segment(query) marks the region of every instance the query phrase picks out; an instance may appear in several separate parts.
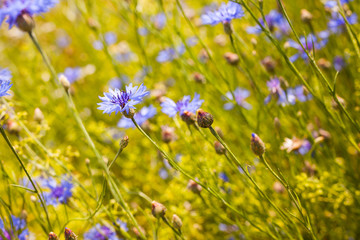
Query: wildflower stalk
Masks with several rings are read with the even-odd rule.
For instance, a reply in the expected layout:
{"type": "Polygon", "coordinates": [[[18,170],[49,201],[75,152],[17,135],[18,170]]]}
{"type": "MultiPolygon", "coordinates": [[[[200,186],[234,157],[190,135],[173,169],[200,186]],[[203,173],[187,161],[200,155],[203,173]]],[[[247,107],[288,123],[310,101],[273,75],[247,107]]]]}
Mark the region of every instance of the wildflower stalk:
{"type": "Polygon", "coordinates": [[[218,134],[213,127],[209,126],[210,131],[214,136],[225,148],[230,154],[237,164],[243,171],[246,175],[247,177],[252,183],[263,198],[267,200],[272,207],[276,210],[285,221],[291,221],[293,224],[293,222],[280,208],[276,206],[273,202],[268,196],[259,186],[251,176],[248,170],[249,169],[245,169],[235,155],[223,140],[218,134]]]}
{"type": "Polygon", "coordinates": [[[298,197],[296,193],[283,178],[279,177],[271,167],[264,157],[264,155],[261,155],[260,158],[263,162],[267,168],[278,181],[284,186],[287,191],[289,195],[289,196],[295,205],[302,218],[302,221],[300,221],[310,233],[312,237],[312,238],[316,240],[317,238],[313,230],[313,228],[309,214],[305,208],[305,210],[308,216],[309,217],[305,217],[302,210],[301,202],[298,197]]]}
{"type": "Polygon", "coordinates": [[[0,124],[0,130],[1,134],[8,145],[10,149],[11,149],[15,156],[18,161],[23,169],[33,188],[34,188],[34,192],[38,197],[41,203],[43,209],[46,215],[46,219],[48,224],[48,227],[47,232],[50,232],[52,228],[51,222],[49,216],[47,208],[38,188],[34,182],[33,181],[24,164],[20,157],[15,150],[6,134],[6,133],[2,126],[0,124]]]}
{"type": "Polygon", "coordinates": [[[177,230],[169,223],[168,219],[164,216],[161,217],[165,224],[169,226],[177,236],[184,240],[185,239],[183,235],[182,236],[182,232],[177,230]]]}
{"type": "MultiPolygon", "coordinates": [[[[134,217],[131,212],[127,204],[124,200],[119,190],[115,184],[114,181],[110,175],[109,169],[103,160],[100,154],[91,138],[84,125],[82,121],[75,105],[68,91],[64,88],[62,88],[64,91],[64,97],[76,121],[84,135],[89,145],[95,154],[99,164],[101,165],[103,169],[111,191],[114,197],[123,208],[134,225],[139,231],[141,238],[146,239],[142,232],[139,225],[134,217]]],[[[49,59],[46,53],[42,49],[34,33],[29,31],[29,35],[33,42],[36,47],[42,56],[44,61],[51,73],[54,80],[57,85],[59,85],[58,78],[56,72],[49,59]]]]}
{"type": "Polygon", "coordinates": [[[155,142],[137,123],[134,118],[130,118],[138,130],[154,145],[169,162],[170,166],[181,173],[187,178],[192,180],[198,184],[204,189],[216,198],[222,201],[227,207],[238,215],[247,220],[250,224],[261,232],[262,232],[270,236],[271,238],[276,239],[276,237],[271,233],[264,230],[258,226],[249,219],[243,213],[238,210],[233,206],[226,201],[222,196],[211,188],[206,186],[195,178],[193,177],[183,169],[155,142]]]}

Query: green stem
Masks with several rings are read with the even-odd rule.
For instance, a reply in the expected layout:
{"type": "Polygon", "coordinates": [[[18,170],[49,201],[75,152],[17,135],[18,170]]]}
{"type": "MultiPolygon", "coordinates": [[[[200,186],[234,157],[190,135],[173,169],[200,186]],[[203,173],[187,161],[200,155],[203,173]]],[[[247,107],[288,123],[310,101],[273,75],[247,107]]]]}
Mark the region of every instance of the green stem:
{"type": "Polygon", "coordinates": [[[47,209],[44,201],[37,187],[33,181],[25,166],[23,162],[20,158],[16,151],[12,145],[8,137],[7,136],[5,131],[1,125],[0,126],[0,130],[1,134],[14,154],[16,158],[20,164],[24,171],[31,184],[34,189],[35,193],[38,197],[40,201],[46,215],[46,217],[48,225],[48,231],[49,233],[52,229],[52,227],[47,209]]]}

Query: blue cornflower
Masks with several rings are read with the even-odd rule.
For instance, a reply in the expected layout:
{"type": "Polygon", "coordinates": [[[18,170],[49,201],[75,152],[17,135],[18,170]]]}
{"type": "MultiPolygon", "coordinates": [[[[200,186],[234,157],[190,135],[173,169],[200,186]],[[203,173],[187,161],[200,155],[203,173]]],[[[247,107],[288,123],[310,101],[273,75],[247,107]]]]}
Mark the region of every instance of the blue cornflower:
{"type": "Polygon", "coordinates": [[[152,21],[156,29],[161,30],[165,27],[166,23],[166,17],[165,13],[160,13],[152,17],[152,21]]]}
{"type": "Polygon", "coordinates": [[[111,79],[110,80],[108,83],[109,87],[111,88],[115,88],[120,89],[122,86],[122,82],[120,78],[116,77],[115,77],[111,79]]]}
{"type": "Polygon", "coordinates": [[[277,78],[273,78],[267,82],[268,90],[269,88],[270,93],[265,99],[265,104],[269,103],[272,97],[276,97],[278,99],[277,103],[283,105],[287,103],[287,99],[285,91],[281,88],[281,84],[279,79],[277,78]]]}
{"type": "Polygon", "coordinates": [[[301,46],[299,43],[293,40],[287,40],[289,47],[295,48],[298,52],[298,53],[294,55],[289,58],[291,62],[294,62],[300,57],[307,62],[308,58],[308,57],[301,45],[309,52],[313,51],[318,50],[325,46],[327,42],[327,38],[329,35],[327,31],[323,31],[318,34],[319,38],[319,42],[317,38],[317,37],[312,34],[310,34],[306,37],[302,36],[300,38],[301,46]]]}
{"type": "Polygon", "coordinates": [[[204,101],[205,100],[200,100],[200,95],[196,93],[195,94],[193,99],[190,103],[191,97],[189,96],[185,96],[180,100],[176,103],[172,100],[169,98],[165,98],[165,100],[161,103],[162,111],[162,112],[166,114],[170,117],[173,117],[179,112],[180,117],[184,112],[185,111],[189,112],[194,113],[198,110],[204,101]]]}
{"type": "Polygon", "coordinates": [[[183,54],[185,52],[185,48],[183,44],[182,44],[176,49],[172,48],[168,48],[160,51],[157,57],[156,58],[157,62],[162,63],[166,62],[170,62],[177,58],[178,58],[178,56],[183,54]]]}
{"type": "Polygon", "coordinates": [[[141,102],[143,98],[149,94],[149,91],[146,91],[146,87],[142,84],[138,87],[133,87],[131,82],[126,88],[126,90],[122,91],[116,88],[115,90],[109,89],[109,92],[105,92],[103,97],[98,97],[103,101],[97,105],[99,105],[98,109],[103,111],[103,113],[108,113],[109,115],[113,112],[116,113],[126,111],[128,114],[130,109],[135,109],[134,105],[135,105],[141,102]]]}
{"type": "Polygon", "coordinates": [[[159,171],[159,175],[162,179],[166,180],[169,176],[168,170],[165,168],[161,168],[159,171]]]}
{"type": "Polygon", "coordinates": [[[301,102],[304,102],[311,99],[312,97],[312,95],[311,94],[305,95],[304,92],[304,86],[300,85],[301,86],[297,86],[294,88],[288,88],[286,91],[287,96],[287,100],[290,104],[294,105],[296,103],[296,99],[297,100],[301,102]]]}
{"type": "Polygon", "coordinates": [[[10,95],[7,93],[9,89],[10,89],[13,84],[11,84],[11,76],[12,78],[11,72],[7,69],[0,69],[0,97],[10,95]]]}
{"type": "MultiPolygon", "coordinates": [[[[326,2],[325,2],[324,6],[328,8],[333,8],[337,6],[338,6],[338,4],[336,0],[331,0],[326,2]]],[[[353,0],[340,0],[340,4],[343,5],[348,3],[353,0]]]]}
{"type": "Polygon", "coordinates": [[[333,60],[333,64],[336,71],[340,71],[345,67],[346,63],[343,57],[339,56],[335,56],[333,60]]]}
{"type": "Polygon", "coordinates": [[[56,44],[61,48],[65,48],[70,45],[71,39],[68,37],[70,36],[64,35],[62,36],[60,36],[56,38],[56,44]]]}
{"type": "Polygon", "coordinates": [[[55,179],[51,177],[47,178],[40,178],[40,185],[44,187],[44,188],[48,188],[49,192],[44,192],[43,194],[47,205],[51,205],[56,206],[60,203],[61,204],[67,204],[68,201],[71,196],[72,198],[72,191],[73,185],[70,180],[70,179],[64,176],[60,184],[56,182],[56,180],[55,179]]]}
{"type": "MultiPolygon", "coordinates": [[[[332,17],[329,21],[328,23],[328,27],[330,31],[336,34],[339,34],[343,32],[345,28],[346,23],[344,19],[340,14],[336,12],[332,12],[332,17]]],[[[354,13],[346,17],[347,20],[350,25],[356,24],[357,22],[357,14],[354,13]]]]}
{"type": "Polygon", "coordinates": [[[120,227],[121,228],[125,231],[128,232],[129,230],[127,226],[127,223],[122,221],[119,219],[117,219],[116,222],[120,227]]]}
{"type": "Polygon", "coordinates": [[[310,151],[312,147],[311,143],[307,140],[305,139],[302,143],[301,147],[298,149],[298,153],[301,153],[299,154],[304,155],[310,151]]]}
{"type": "Polygon", "coordinates": [[[106,44],[111,45],[115,43],[116,43],[117,39],[117,37],[115,33],[111,32],[108,32],[104,34],[104,37],[106,44]]]}
{"type": "MultiPolygon", "coordinates": [[[[245,89],[238,87],[233,92],[233,94],[231,94],[231,92],[227,92],[225,95],[227,99],[234,100],[233,97],[233,95],[234,95],[236,103],[240,106],[244,107],[246,109],[251,109],[252,107],[250,104],[245,101],[246,98],[250,96],[250,92],[246,89],[245,89]]],[[[234,106],[235,105],[231,102],[229,102],[224,104],[224,108],[225,110],[229,110],[233,108],[234,106]]]]}
{"type": "MultiPolygon", "coordinates": [[[[150,107],[144,107],[139,111],[135,113],[134,118],[136,122],[140,125],[141,125],[149,119],[155,116],[156,114],[156,108],[152,105],[148,106],[150,107]]],[[[132,120],[123,116],[119,121],[117,125],[120,128],[134,128],[135,126],[132,121],[132,120]]]]}
{"type": "Polygon", "coordinates": [[[9,29],[13,27],[13,25],[17,25],[17,19],[23,14],[27,14],[31,16],[35,14],[39,14],[44,13],[50,10],[50,8],[54,7],[55,5],[58,1],[56,0],[4,0],[6,1],[2,1],[2,4],[0,10],[0,25],[1,25],[4,19],[7,18],[7,22],[9,25],[9,29]]]}
{"type": "Polygon", "coordinates": [[[226,174],[225,172],[220,172],[219,174],[219,178],[223,180],[225,182],[229,182],[229,178],[226,174]]]}
{"type": "Polygon", "coordinates": [[[222,3],[218,10],[214,11],[210,11],[206,13],[201,16],[202,22],[203,24],[210,25],[215,25],[221,22],[221,23],[225,24],[226,23],[230,23],[232,19],[238,19],[243,17],[244,16],[244,12],[241,5],[237,3],[231,1],[226,4],[222,3]]]}
{"type": "Polygon", "coordinates": [[[59,74],[59,76],[60,78],[60,75],[64,75],[70,83],[73,83],[79,79],[80,79],[82,72],[81,68],[80,67],[76,67],[72,68],[73,67],[67,67],[64,71],[64,72],[59,74]]]}
{"type": "Polygon", "coordinates": [[[97,50],[102,50],[104,46],[103,47],[103,43],[99,40],[95,40],[93,43],[93,47],[97,50]]]}
{"type": "Polygon", "coordinates": [[[117,237],[116,232],[112,229],[104,225],[97,224],[97,225],[84,234],[84,240],[119,240],[121,239],[117,237]]]}
{"type": "Polygon", "coordinates": [[[149,30],[145,27],[139,27],[137,31],[140,36],[146,36],[149,32],[149,30]]]}
{"type": "MultiPolygon", "coordinates": [[[[271,10],[265,17],[265,19],[267,26],[268,26],[270,31],[275,33],[276,38],[280,38],[284,35],[288,35],[289,31],[290,31],[290,27],[287,21],[281,13],[275,10],[271,10]]],[[[250,34],[259,34],[263,31],[262,30],[260,26],[251,26],[253,27],[249,27],[245,30],[250,34]]],[[[259,21],[262,26],[265,27],[264,20],[260,17],[259,21]]]]}
{"type": "MultiPolygon", "coordinates": [[[[26,220],[21,218],[18,218],[12,215],[11,216],[11,220],[12,224],[10,228],[9,226],[9,230],[6,229],[4,223],[4,222],[0,217],[0,230],[5,238],[11,240],[13,235],[16,234],[16,239],[23,240],[27,240],[29,237],[29,231],[27,228],[26,220]],[[15,230],[15,232],[14,234],[13,230],[15,230]]],[[[4,240],[3,239],[0,235],[0,240],[4,240]]]]}
{"type": "Polygon", "coordinates": [[[311,143],[306,139],[301,139],[294,137],[291,139],[287,138],[286,137],[284,142],[280,148],[281,150],[285,150],[289,153],[293,151],[293,152],[298,153],[302,155],[304,155],[310,151],[312,147],[311,143]]]}

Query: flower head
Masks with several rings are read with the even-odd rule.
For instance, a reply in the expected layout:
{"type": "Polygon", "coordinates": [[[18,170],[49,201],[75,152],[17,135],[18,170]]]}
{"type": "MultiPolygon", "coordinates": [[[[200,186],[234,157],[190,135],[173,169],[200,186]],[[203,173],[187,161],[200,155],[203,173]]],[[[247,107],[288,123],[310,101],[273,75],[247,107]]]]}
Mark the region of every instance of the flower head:
{"type": "MultiPolygon", "coordinates": [[[[284,35],[288,35],[289,31],[290,31],[290,27],[287,21],[281,13],[280,13],[276,10],[271,10],[265,17],[265,21],[271,32],[274,32],[276,37],[280,38],[284,35]]],[[[260,26],[251,26],[253,27],[249,27],[245,30],[250,34],[259,34],[263,31],[262,30],[260,26]]],[[[260,24],[265,27],[264,21],[261,17],[261,19],[259,19],[260,24]]]]}
{"type": "Polygon", "coordinates": [[[121,238],[118,238],[115,231],[109,227],[104,225],[97,224],[97,225],[84,234],[84,240],[118,240],[121,238]]]}
{"type": "Polygon", "coordinates": [[[143,98],[149,94],[149,91],[146,91],[146,87],[142,84],[139,86],[132,86],[132,82],[127,87],[125,91],[115,88],[115,90],[109,89],[109,92],[105,92],[103,97],[98,97],[103,101],[97,105],[99,105],[98,109],[103,111],[103,113],[107,113],[110,115],[114,111],[116,115],[119,112],[124,112],[129,113],[129,109],[135,109],[135,105],[141,102],[143,98]]]}
{"type": "Polygon", "coordinates": [[[196,93],[195,93],[194,97],[192,101],[190,96],[184,96],[182,99],[175,103],[174,101],[169,98],[165,98],[165,100],[161,103],[162,111],[162,112],[166,114],[170,117],[174,117],[178,112],[180,116],[185,112],[185,111],[190,112],[195,114],[196,112],[201,106],[204,101],[205,100],[200,100],[200,95],[196,93]]]}
{"type": "Polygon", "coordinates": [[[304,86],[300,85],[293,88],[289,88],[286,90],[287,98],[288,103],[292,104],[292,105],[296,103],[296,99],[297,100],[301,102],[304,102],[311,99],[312,97],[313,96],[309,94],[305,95],[304,92],[304,86]]]}
{"type": "MultiPolygon", "coordinates": [[[[329,21],[328,23],[328,27],[330,31],[336,34],[339,34],[343,32],[345,28],[346,23],[344,19],[340,14],[336,12],[332,12],[332,17],[329,21]]],[[[346,17],[347,20],[350,25],[356,24],[357,22],[357,14],[354,13],[346,17]]]]}
{"type": "Polygon", "coordinates": [[[277,78],[272,78],[271,80],[267,82],[267,85],[270,92],[270,94],[266,97],[265,102],[266,104],[269,103],[272,97],[276,97],[278,100],[278,104],[286,104],[287,100],[285,91],[281,88],[281,84],[279,79],[277,78]]]}
{"type": "Polygon", "coordinates": [[[47,178],[42,178],[40,179],[40,183],[44,188],[48,188],[49,192],[44,192],[44,196],[46,204],[56,206],[60,203],[61,204],[66,204],[68,201],[71,196],[72,198],[72,191],[73,185],[70,180],[63,177],[61,183],[57,183],[56,180],[51,177],[47,178]]]}
{"type": "Polygon", "coordinates": [[[28,14],[30,17],[36,14],[39,14],[44,13],[50,10],[59,1],[55,0],[4,0],[6,1],[2,1],[2,5],[0,9],[0,25],[6,17],[9,25],[9,28],[11,28],[15,25],[17,25],[17,21],[20,16],[24,14],[28,14]]]}
{"type": "MultiPolygon", "coordinates": [[[[150,107],[144,107],[139,111],[135,113],[134,118],[136,122],[140,125],[141,125],[149,119],[155,116],[157,112],[155,107],[152,105],[148,106],[150,107]]],[[[123,116],[119,121],[117,125],[120,128],[134,128],[135,126],[132,121],[132,120],[123,116]]]]}
{"type": "MultiPolygon", "coordinates": [[[[245,89],[238,87],[233,92],[233,94],[230,93],[232,92],[227,92],[225,96],[226,96],[227,99],[234,100],[234,96],[235,97],[235,101],[238,105],[243,107],[246,109],[251,109],[252,107],[250,104],[245,101],[246,98],[250,96],[250,92],[246,89],[245,89]]],[[[229,102],[224,104],[224,108],[225,110],[229,110],[233,108],[234,106],[235,105],[231,102],[229,102]]]]}
{"type": "Polygon", "coordinates": [[[9,95],[7,92],[11,87],[12,86],[11,82],[11,78],[12,76],[10,71],[6,69],[0,69],[0,97],[6,96],[9,95]]]}
{"type": "Polygon", "coordinates": [[[303,60],[307,61],[308,60],[308,56],[306,52],[304,50],[302,46],[309,52],[315,51],[320,49],[324,47],[328,41],[329,32],[325,31],[321,31],[323,32],[318,33],[318,39],[315,35],[311,34],[310,33],[307,37],[301,36],[300,39],[301,44],[293,40],[288,40],[287,42],[289,46],[289,47],[294,48],[298,51],[298,53],[290,57],[290,62],[295,62],[300,56],[303,60]]]}
{"type": "Polygon", "coordinates": [[[241,5],[237,3],[231,1],[226,4],[222,3],[219,9],[215,11],[210,11],[206,13],[201,16],[202,22],[204,24],[215,25],[221,22],[224,24],[225,23],[229,23],[233,19],[238,19],[243,17],[244,16],[244,12],[241,5]]]}

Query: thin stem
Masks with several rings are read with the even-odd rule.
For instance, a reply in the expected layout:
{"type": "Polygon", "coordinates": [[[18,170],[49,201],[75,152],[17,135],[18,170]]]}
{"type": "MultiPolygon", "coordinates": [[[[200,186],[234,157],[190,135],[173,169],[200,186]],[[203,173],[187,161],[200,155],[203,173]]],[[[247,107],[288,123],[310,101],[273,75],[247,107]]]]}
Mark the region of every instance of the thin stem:
{"type": "Polygon", "coordinates": [[[16,151],[12,145],[8,137],[7,136],[5,131],[1,125],[0,126],[0,130],[1,134],[14,154],[16,158],[20,164],[24,171],[31,184],[34,189],[35,194],[37,195],[45,212],[48,225],[48,231],[49,233],[52,229],[52,227],[47,209],[44,201],[37,187],[33,181],[25,166],[23,162],[20,158],[16,151]]]}

